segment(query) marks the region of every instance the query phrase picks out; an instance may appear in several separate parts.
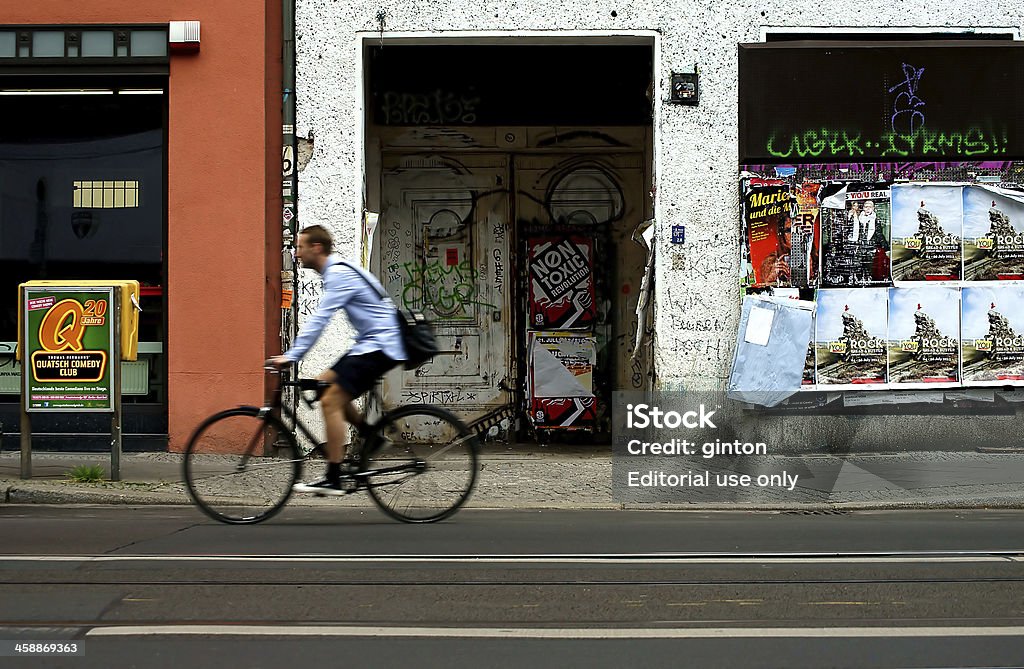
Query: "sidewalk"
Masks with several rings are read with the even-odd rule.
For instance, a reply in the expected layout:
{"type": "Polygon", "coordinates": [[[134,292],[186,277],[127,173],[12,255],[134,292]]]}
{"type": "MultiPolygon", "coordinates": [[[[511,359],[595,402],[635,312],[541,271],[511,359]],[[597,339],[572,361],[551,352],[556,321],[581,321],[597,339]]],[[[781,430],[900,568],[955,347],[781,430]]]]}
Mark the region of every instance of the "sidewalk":
{"type": "MultiPolygon", "coordinates": [[[[673,471],[731,472],[751,475],[784,471],[798,477],[791,489],[786,487],[729,489],[709,487],[673,487],[648,490],[626,487],[627,469],[645,472],[660,467],[668,472],[664,459],[649,463],[612,463],[609,447],[509,447],[488,445],[482,454],[478,486],[466,506],[480,508],[552,508],[753,509],[776,510],[801,509],[971,508],[986,507],[1024,508],[1024,454],[917,452],[894,455],[867,454],[838,457],[820,455],[740,458],[728,463],[676,462],[673,471]],[[612,477],[618,485],[613,492],[612,477]]],[[[167,453],[124,453],[121,459],[121,482],[80,483],[67,480],[66,473],[77,465],[99,465],[109,478],[109,453],[32,453],[32,480],[20,480],[20,452],[0,452],[0,503],[89,504],[191,504],[182,481],[182,455],[167,453]]],[[[361,493],[331,500],[295,495],[290,504],[365,506],[373,504],[361,493]]]]}

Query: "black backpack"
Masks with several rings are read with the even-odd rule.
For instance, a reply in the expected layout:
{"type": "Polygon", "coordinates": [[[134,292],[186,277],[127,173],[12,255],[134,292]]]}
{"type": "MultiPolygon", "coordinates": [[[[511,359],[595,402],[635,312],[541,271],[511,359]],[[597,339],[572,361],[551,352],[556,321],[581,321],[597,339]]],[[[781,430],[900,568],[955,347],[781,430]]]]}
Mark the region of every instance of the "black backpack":
{"type": "MultiPolygon", "coordinates": [[[[434,357],[440,351],[431,323],[421,311],[411,309],[401,308],[396,309],[406,355],[404,366],[406,370],[416,369],[434,357]]],[[[374,290],[379,293],[382,301],[391,301],[389,296],[383,290],[376,287],[354,266],[347,262],[335,263],[345,265],[352,269],[374,290]]]]}

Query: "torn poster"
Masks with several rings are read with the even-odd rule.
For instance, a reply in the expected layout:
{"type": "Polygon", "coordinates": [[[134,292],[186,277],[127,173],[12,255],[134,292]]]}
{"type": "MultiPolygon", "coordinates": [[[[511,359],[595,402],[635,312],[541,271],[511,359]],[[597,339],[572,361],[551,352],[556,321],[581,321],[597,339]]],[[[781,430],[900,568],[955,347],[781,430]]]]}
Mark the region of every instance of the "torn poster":
{"type": "Polygon", "coordinates": [[[643,222],[635,228],[632,237],[633,241],[642,245],[646,251],[645,255],[646,259],[644,271],[641,281],[636,309],[637,324],[631,357],[631,362],[637,361],[640,357],[643,343],[650,341],[649,330],[651,295],[653,291],[653,278],[655,227],[653,219],[643,222]]]}
{"type": "Polygon", "coordinates": [[[814,303],[784,298],[764,298],[757,296],[746,296],[743,300],[737,343],[727,389],[727,396],[741,401],[768,407],[775,406],[801,389],[807,346],[811,339],[814,303]]]}
{"type": "Polygon", "coordinates": [[[882,387],[887,383],[887,362],[886,341],[888,310],[888,289],[867,288],[863,289],[835,289],[818,291],[815,325],[816,377],[818,386],[847,386],[851,388],[882,387]]]}
{"type": "Polygon", "coordinates": [[[364,210],[361,233],[362,241],[361,264],[364,269],[369,269],[375,234],[379,219],[379,213],[371,212],[364,210]]]}
{"type": "Polygon", "coordinates": [[[537,428],[562,428],[589,429],[593,427],[596,416],[593,389],[593,372],[596,361],[596,338],[590,335],[582,335],[569,332],[530,333],[529,349],[531,358],[529,378],[529,387],[531,399],[531,419],[537,428]]]}
{"type": "Polygon", "coordinates": [[[529,327],[537,329],[590,329],[596,320],[596,306],[594,296],[592,239],[573,235],[564,237],[536,237],[528,240],[530,319],[529,327]]]}
{"type": "MultiPolygon", "coordinates": [[[[810,390],[814,388],[816,384],[816,368],[814,339],[813,335],[815,327],[816,312],[816,308],[812,312],[811,334],[808,338],[808,342],[801,384],[804,390],[810,390]]],[[[816,299],[812,296],[812,300],[816,305],[816,299]]]]}
{"type": "Polygon", "coordinates": [[[963,275],[962,237],[963,233],[963,199],[962,186],[934,184],[919,185],[899,184],[892,187],[893,230],[892,235],[892,277],[894,282],[909,281],[959,281],[963,275]]]}
{"type": "Polygon", "coordinates": [[[805,288],[817,285],[820,257],[820,224],[818,194],[822,184],[814,183],[805,183],[796,187],[793,192],[796,202],[797,214],[793,222],[792,229],[790,260],[791,282],[793,286],[805,288]]]}
{"type": "Polygon", "coordinates": [[[750,269],[744,283],[754,287],[790,285],[791,279],[790,258],[793,215],[791,208],[793,202],[788,186],[760,186],[749,189],[744,195],[744,236],[746,243],[745,253],[748,259],[750,269]]]}
{"type": "Polygon", "coordinates": [[[597,417],[596,405],[596,397],[588,398],[537,398],[533,400],[531,408],[531,419],[535,427],[539,429],[560,429],[573,430],[592,429],[597,417]]]}
{"type": "Polygon", "coordinates": [[[593,396],[593,369],[596,362],[596,338],[590,335],[582,336],[571,333],[530,333],[532,392],[533,397],[586,397],[593,396]]]}
{"type": "Polygon", "coordinates": [[[827,287],[891,286],[889,251],[890,247],[890,191],[887,184],[853,183],[836,192],[836,184],[828,184],[823,188],[821,209],[822,263],[821,285],[827,287]]]}
{"type": "Polygon", "coordinates": [[[968,186],[963,189],[963,233],[964,279],[969,281],[1024,280],[1024,193],[986,186],[968,186]]]}
{"type": "Polygon", "coordinates": [[[1024,385],[1024,285],[1019,284],[993,285],[966,286],[962,291],[962,377],[964,385],[1024,385]]]}
{"type": "Polygon", "coordinates": [[[889,289],[888,345],[889,382],[902,388],[921,387],[942,387],[960,384],[960,293],[957,288],[934,286],[889,289]]]}

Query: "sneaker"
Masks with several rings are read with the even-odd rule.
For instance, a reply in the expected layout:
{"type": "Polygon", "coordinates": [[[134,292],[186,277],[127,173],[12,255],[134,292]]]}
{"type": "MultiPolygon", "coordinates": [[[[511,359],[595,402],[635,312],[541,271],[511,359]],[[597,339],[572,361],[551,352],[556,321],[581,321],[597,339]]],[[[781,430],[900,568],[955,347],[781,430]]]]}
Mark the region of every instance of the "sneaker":
{"type": "Polygon", "coordinates": [[[340,481],[331,481],[325,478],[319,481],[307,483],[296,483],[292,488],[294,492],[305,493],[311,493],[322,496],[328,495],[333,496],[339,496],[345,494],[340,481]]]}

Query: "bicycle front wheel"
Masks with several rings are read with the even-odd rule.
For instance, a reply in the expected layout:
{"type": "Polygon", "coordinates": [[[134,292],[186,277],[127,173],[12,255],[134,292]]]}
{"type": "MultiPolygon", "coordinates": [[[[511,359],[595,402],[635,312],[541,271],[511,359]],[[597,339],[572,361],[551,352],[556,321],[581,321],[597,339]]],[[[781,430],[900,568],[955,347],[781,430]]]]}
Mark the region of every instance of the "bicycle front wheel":
{"type": "Polygon", "coordinates": [[[386,414],[376,426],[376,440],[362,459],[363,474],[366,478],[368,490],[375,503],[388,515],[403,522],[422,523],[439,521],[452,515],[469,497],[477,478],[477,438],[455,415],[441,408],[424,405],[410,405],[386,414]]]}
{"type": "Polygon", "coordinates": [[[258,523],[278,513],[292,493],[292,485],[300,478],[303,458],[294,437],[275,416],[261,415],[261,410],[255,407],[241,407],[215,414],[202,423],[193,434],[186,449],[184,476],[190,494],[199,508],[214,520],[234,524],[258,523]]]}

